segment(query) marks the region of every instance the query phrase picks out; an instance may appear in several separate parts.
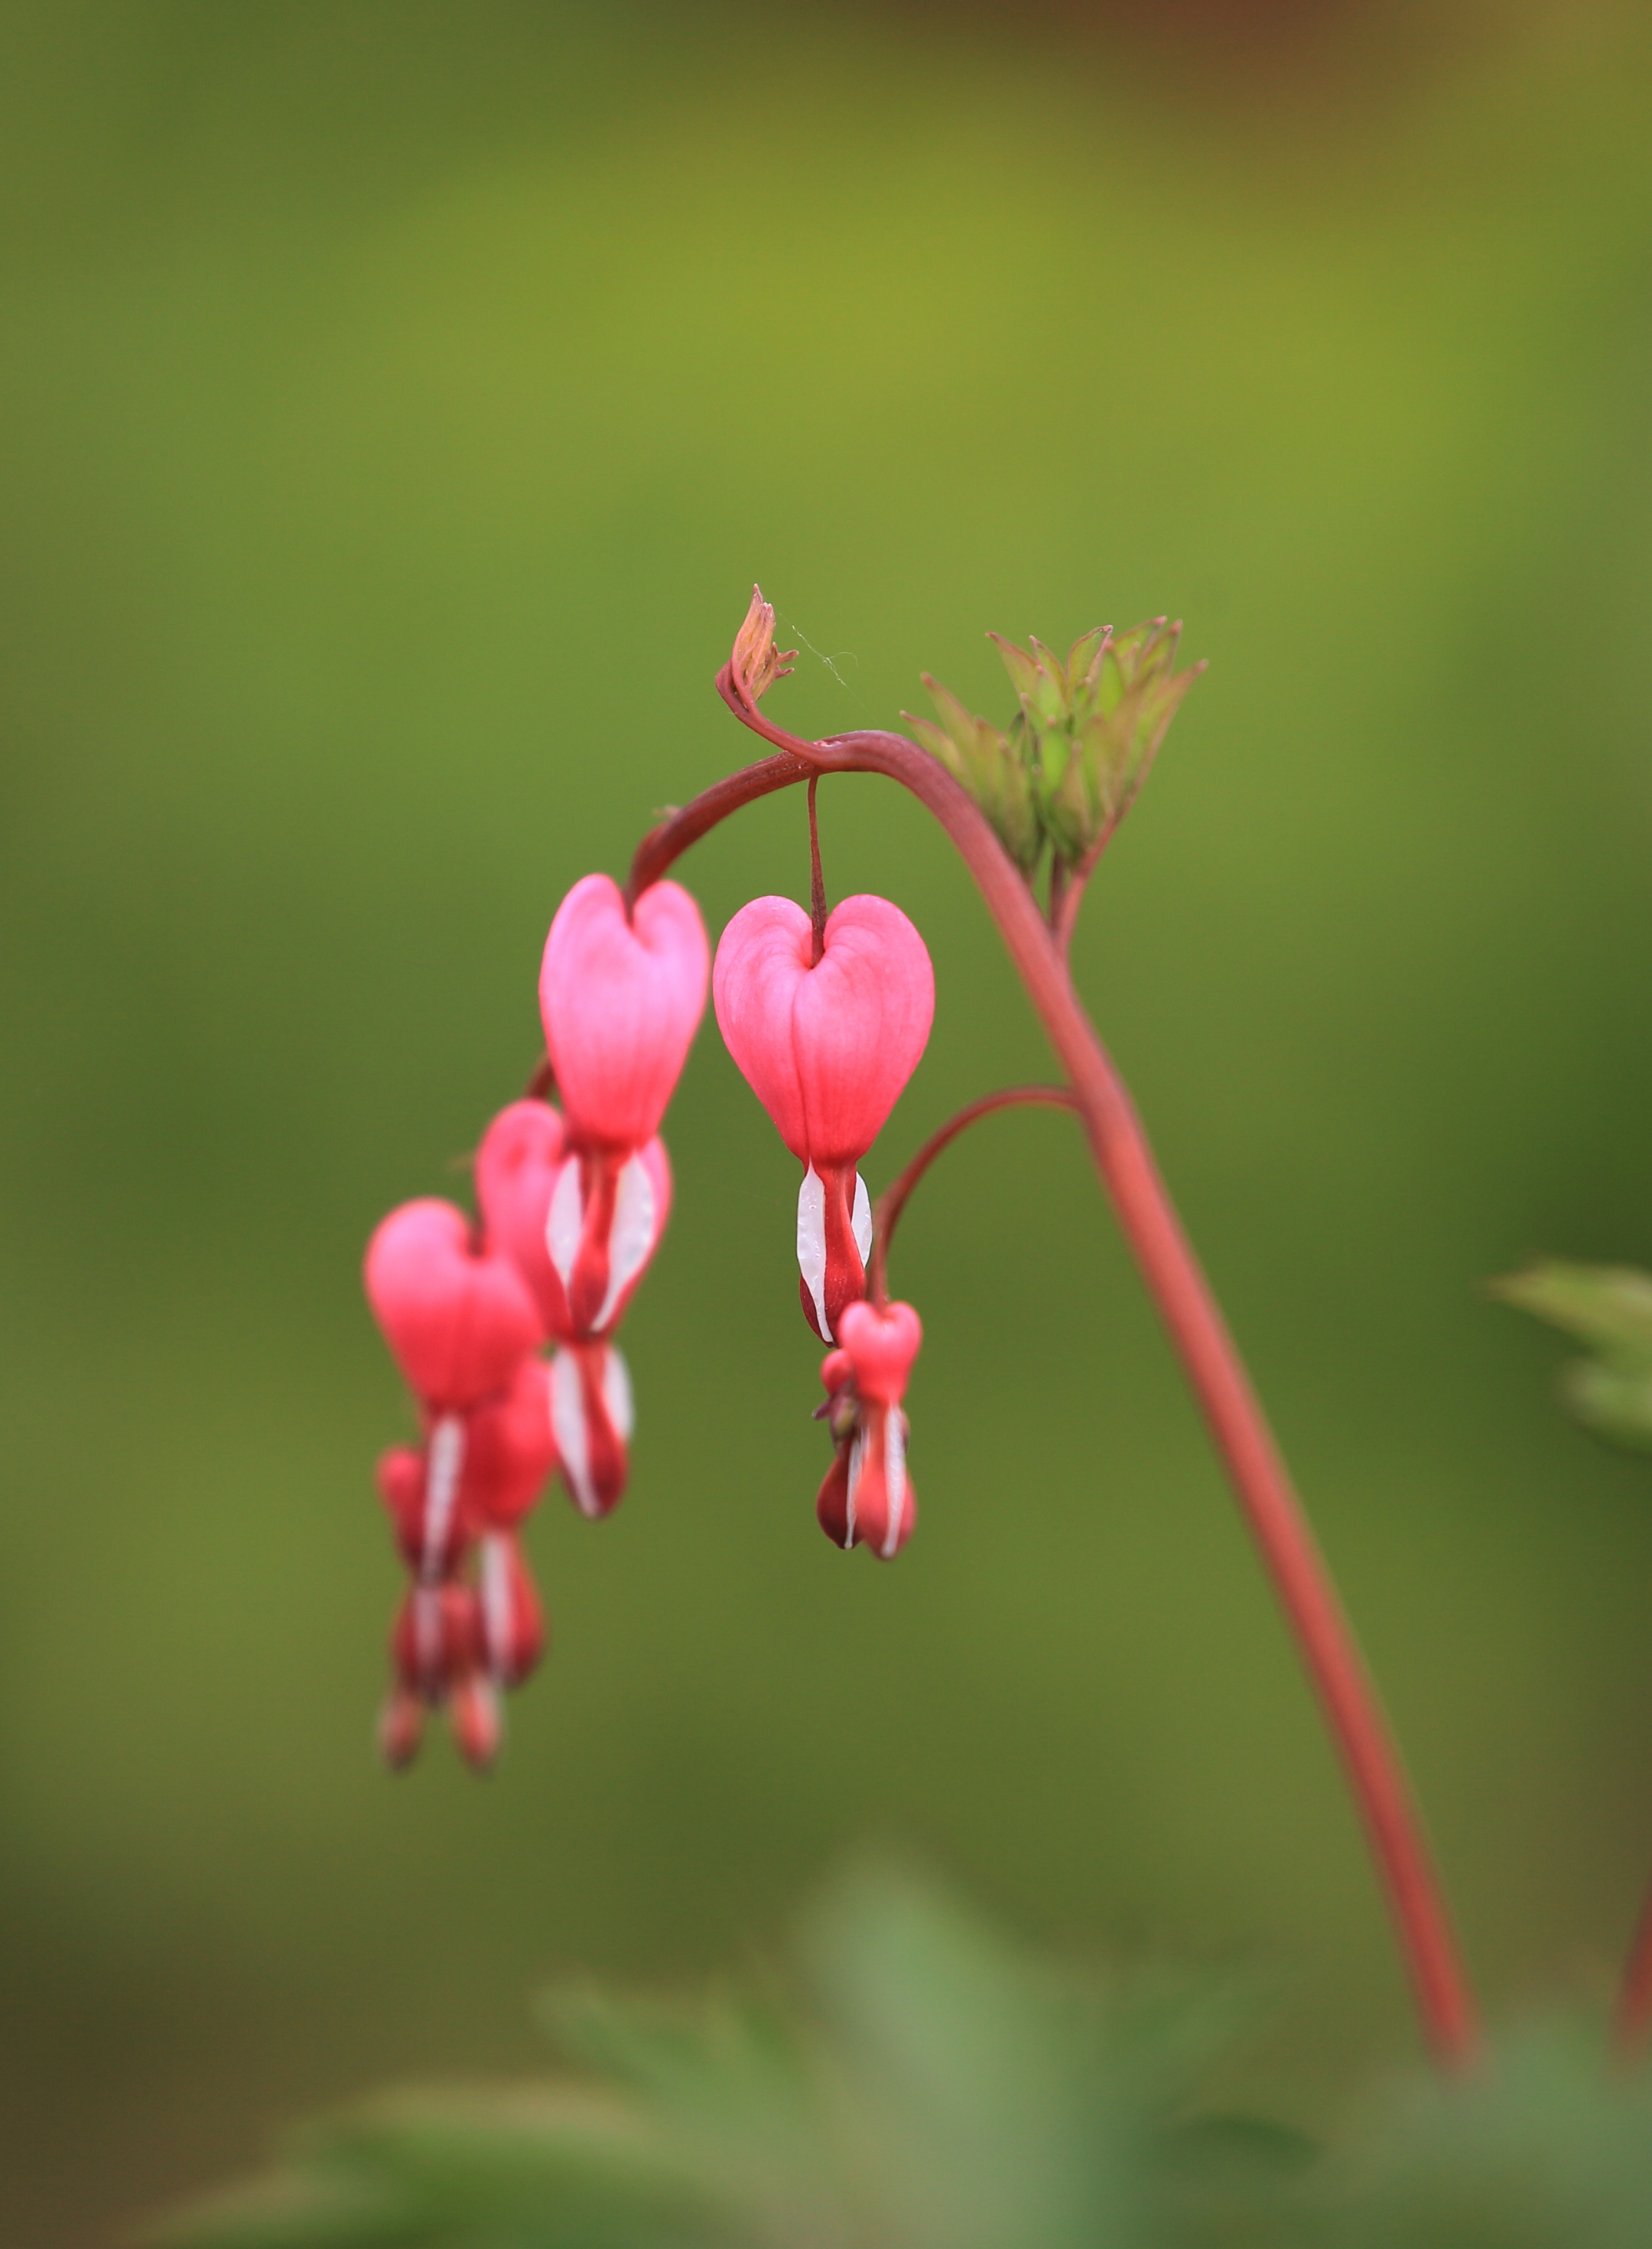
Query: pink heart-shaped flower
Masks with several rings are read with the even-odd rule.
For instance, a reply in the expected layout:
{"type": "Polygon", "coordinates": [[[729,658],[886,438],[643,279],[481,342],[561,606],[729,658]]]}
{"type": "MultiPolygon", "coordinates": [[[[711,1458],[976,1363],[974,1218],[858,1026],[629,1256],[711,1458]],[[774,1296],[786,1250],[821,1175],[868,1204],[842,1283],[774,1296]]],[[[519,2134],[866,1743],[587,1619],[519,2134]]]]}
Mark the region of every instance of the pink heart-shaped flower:
{"type": "Polygon", "coordinates": [[[479,1250],[465,1215],[447,1202],[424,1198],[401,1206],[383,1220],[369,1242],[363,1273],[369,1303],[408,1385],[432,1414],[462,1412],[507,1386],[520,1363],[541,1342],[541,1325],[525,1285],[507,1258],[479,1250]]]}
{"type": "Polygon", "coordinates": [[[810,916],[791,900],[770,896],[751,902],[728,924],[717,949],[713,981],[716,1017],[730,1052],[795,1156],[815,1167],[856,1163],[871,1145],[924,1051],[934,1012],[934,975],[925,944],[908,918],[888,900],[862,894],[842,900],[826,921],[822,958],[812,966],[812,932],[810,916]]]}
{"type": "Polygon", "coordinates": [[[566,1111],[569,1137],[577,1145],[639,1149],[655,1135],[704,1009],[709,951],[698,909],[688,893],[668,880],[656,883],[642,894],[628,920],[621,894],[609,876],[593,873],[576,884],[561,904],[549,933],[541,971],[540,1000],[547,1049],[566,1111]]]}

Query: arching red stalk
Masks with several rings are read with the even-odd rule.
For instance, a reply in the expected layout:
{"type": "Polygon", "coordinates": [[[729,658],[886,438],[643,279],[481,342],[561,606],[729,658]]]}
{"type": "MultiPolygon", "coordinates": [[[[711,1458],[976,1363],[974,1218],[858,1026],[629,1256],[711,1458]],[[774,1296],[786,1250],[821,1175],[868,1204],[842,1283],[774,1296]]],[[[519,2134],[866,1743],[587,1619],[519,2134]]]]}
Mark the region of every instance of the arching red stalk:
{"type": "MultiPolygon", "coordinates": [[[[1077,877],[1057,907],[1066,929],[1055,932],[977,806],[941,764],[901,735],[862,730],[809,743],[764,719],[733,658],[716,677],[718,691],[738,719],[778,753],[718,783],[648,834],[638,848],[626,897],[632,902],[691,844],[742,804],[821,772],[874,772],[901,782],[936,816],[972,875],[1070,1082],[1096,1167],[1192,1387],[1274,1585],[1344,1766],[1390,1908],[1422,2023],[1436,2056],[1448,2067],[1466,2064],[1477,2045],[1475,2013],[1432,1860],[1403,1767],[1354,1638],[1231,1337],[1163,1183],[1131,1098],[1070,982],[1065,946],[1083,890],[1077,877]]],[[[751,620],[736,648],[748,644],[751,620]]]]}
{"type": "Polygon", "coordinates": [[[966,1106],[936,1131],[880,1198],[874,1208],[874,1249],[867,1283],[872,1300],[881,1310],[887,1302],[887,1256],[892,1237],[908,1198],[933,1163],[956,1138],[979,1119],[1009,1107],[1026,1105],[1061,1106],[1076,1111],[1078,1100],[1069,1088],[1032,1085],[1004,1089],[982,1097],[966,1106]]]}

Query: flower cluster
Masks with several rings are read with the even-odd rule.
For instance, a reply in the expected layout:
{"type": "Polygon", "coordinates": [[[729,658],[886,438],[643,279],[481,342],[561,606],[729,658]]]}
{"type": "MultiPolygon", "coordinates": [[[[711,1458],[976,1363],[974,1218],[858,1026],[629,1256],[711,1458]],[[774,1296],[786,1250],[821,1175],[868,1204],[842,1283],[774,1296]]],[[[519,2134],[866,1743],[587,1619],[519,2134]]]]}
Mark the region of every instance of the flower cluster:
{"type": "Polygon", "coordinates": [[[525,1679],[544,1650],[545,1623],[518,1534],[556,1468],[585,1517],[607,1516],[624,1493],[633,1417],[629,1379],[613,1336],[661,1237],[669,1212],[672,1178],[658,1128],[703,1010],[709,953],[697,907],[675,884],[656,884],[630,911],[610,878],[594,874],[575,885],[557,913],[545,947],[539,989],[550,1075],[563,1100],[521,1099],[492,1120],[476,1157],[477,1224],[448,1203],[426,1200],[404,1205],[381,1222],[368,1248],[364,1276],[370,1303],[420,1409],[422,1444],[385,1454],[378,1481],[411,1582],[392,1633],[393,1682],[380,1729],[386,1759],[399,1767],[416,1752],[427,1708],[445,1707],[462,1754],[478,1769],[493,1761],[501,1734],[498,1692],[525,1679]]]}
{"type": "Polygon", "coordinates": [[[867,1302],[873,1214],[859,1167],[923,1052],[934,1013],[934,975],[922,939],[887,899],[856,896],[813,918],[787,899],[763,898],[743,908],[723,934],[713,974],[698,908],[675,883],[655,881],[631,904],[606,875],[577,883],[559,908],[545,948],[539,993],[547,1059],[533,1091],[492,1119],[475,1157],[476,1222],[449,1203],[421,1200],[393,1211],[374,1234],[365,1261],[367,1297],[419,1406],[422,1442],[385,1454],[378,1482],[410,1580],[391,1636],[393,1681],[380,1732],[387,1760],[400,1767],[416,1752],[428,1709],[444,1708],[463,1755],[477,1768],[491,1763],[501,1737],[500,1690],[520,1684],[543,1654],[546,1624],[519,1539],[523,1522],[558,1469],[579,1512],[593,1520],[610,1513],[626,1489],[633,1415],[629,1376],[614,1337],[669,1216],[673,1179],[659,1127],[703,1014],[709,979],[727,1046],[804,1168],[796,1235],[803,1311],[822,1343],[834,1456],[816,1511],[834,1544],[894,1556],[915,1521],[901,1400],[922,1331],[911,1307],[867,1302]]]}

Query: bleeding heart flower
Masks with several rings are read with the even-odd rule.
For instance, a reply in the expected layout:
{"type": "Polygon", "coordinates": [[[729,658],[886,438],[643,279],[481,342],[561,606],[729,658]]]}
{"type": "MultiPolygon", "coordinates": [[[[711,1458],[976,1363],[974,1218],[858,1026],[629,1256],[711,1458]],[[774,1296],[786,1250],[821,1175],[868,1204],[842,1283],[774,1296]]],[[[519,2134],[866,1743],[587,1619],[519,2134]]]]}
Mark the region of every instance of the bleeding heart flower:
{"type": "Polygon", "coordinates": [[[821,959],[814,963],[811,917],[791,900],[771,897],[750,902],[729,924],[718,946],[713,980],[716,1015],[729,1050],[794,1155],[807,1166],[799,1202],[798,1243],[804,1310],[817,1334],[830,1343],[846,1305],[863,1296],[871,1231],[869,1203],[857,1169],[922,1056],[934,1015],[934,979],[927,948],[908,917],[886,899],[859,895],[842,901],[826,920],[821,959]]]}
{"type": "Polygon", "coordinates": [[[922,1324],[911,1305],[893,1303],[881,1311],[864,1299],[845,1308],[840,1327],[841,1348],[827,1355],[821,1378],[830,1394],[829,1417],[838,1448],[817,1498],[817,1517],[827,1536],[846,1550],[863,1542],[881,1558],[892,1558],[906,1543],[915,1523],[916,1501],[906,1468],[907,1420],[900,1404],[922,1340],[922,1324]]]}
{"type": "Polygon", "coordinates": [[[672,1179],[664,1145],[657,1136],[638,1152],[597,1149],[576,1154],[565,1152],[562,1119],[547,1104],[524,1099],[495,1118],[477,1152],[475,1179],[488,1242],[510,1256],[533,1294],[547,1333],[562,1341],[609,1334],[617,1325],[663,1232],[671,1205],[672,1179]]]}
{"type": "Polygon", "coordinates": [[[628,1471],[627,1447],[634,1425],[629,1373],[617,1348],[606,1342],[569,1344],[559,1349],[552,1363],[552,1423],[565,1479],[579,1511],[594,1520],[608,1514],[622,1496],[628,1471]]]}
{"type": "Polygon", "coordinates": [[[602,1149],[568,1156],[558,1173],[546,1219],[545,1239],[550,1263],[565,1298],[566,1324],[555,1331],[560,1339],[573,1340],[607,1335],[616,1327],[663,1233],[671,1204],[672,1178],[663,1143],[656,1137],[638,1152],[623,1155],[602,1149]]]}
{"type": "Polygon", "coordinates": [[[485,1649],[491,1675],[501,1687],[515,1688],[528,1677],[541,1659],[547,1638],[543,1608],[516,1535],[503,1531],[483,1537],[480,1550],[479,1595],[485,1649]]]}
{"type": "Polygon", "coordinates": [[[689,894],[669,880],[656,883],[641,895],[628,919],[620,891],[607,875],[593,874],[576,884],[559,906],[546,942],[540,980],[540,1001],[548,1054],[565,1107],[570,1139],[580,1148],[640,1149],[655,1136],[704,1008],[709,952],[699,911],[689,894]]]}
{"type": "Polygon", "coordinates": [[[479,1249],[464,1214],[448,1203],[426,1198],[403,1205],[381,1221],[368,1246],[363,1271],[369,1302],[408,1385],[432,1415],[462,1412],[506,1387],[520,1363],[541,1341],[540,1322],[524,1284],[508,1258],[479,1249]]]}

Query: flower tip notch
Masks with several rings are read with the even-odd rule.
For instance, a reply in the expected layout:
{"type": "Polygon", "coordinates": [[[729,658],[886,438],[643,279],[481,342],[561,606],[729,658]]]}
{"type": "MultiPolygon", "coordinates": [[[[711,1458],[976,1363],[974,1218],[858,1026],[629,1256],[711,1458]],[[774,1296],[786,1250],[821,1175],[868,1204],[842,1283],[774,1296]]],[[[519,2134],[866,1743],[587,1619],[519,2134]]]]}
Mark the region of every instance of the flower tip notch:
{"type": "Polygon", "coordinates": [[[772,604],[764,600],[759,586],[754,584],[749,609],[734,643],[729,666],[733,684],[747,704],[754,707],[770,685],[792,671],[798,651],[779,651],[775,647],[775,615],[772,604]]]}

